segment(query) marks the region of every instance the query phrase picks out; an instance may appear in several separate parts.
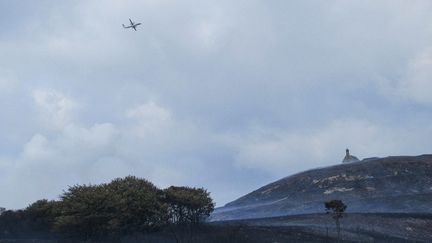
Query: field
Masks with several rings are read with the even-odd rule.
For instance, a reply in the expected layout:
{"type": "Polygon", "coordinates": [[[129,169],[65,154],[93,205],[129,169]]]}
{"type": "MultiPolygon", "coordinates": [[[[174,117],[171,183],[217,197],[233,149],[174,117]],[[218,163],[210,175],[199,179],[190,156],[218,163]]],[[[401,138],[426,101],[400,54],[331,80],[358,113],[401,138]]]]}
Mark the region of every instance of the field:
{"type": "MultiPolygon", "coordinates": [[[[322,214],[303,215],[258,219],[214,222],[199,226],[187,226],[166,228],[156,233],[127,236],[114,240],[102,240],[94,242],[118,242],[139,243],[143,242],[156,243],[226,243],[256,243],[261,242],[265,243],[288,242],[337,242],[337,235],[333,219],[328,215],[322,214]]],[[[347,214],[341,221],[341,242],[432,242],[432,215],[428,214],[347,214]]],[[[20,239],[6,239],[0,240],[3,243],[21,243],[25,242],[44,243],[57,243],[86,242],[82,240],[70,239],[29,239],[24,237],[20,239]]]]}

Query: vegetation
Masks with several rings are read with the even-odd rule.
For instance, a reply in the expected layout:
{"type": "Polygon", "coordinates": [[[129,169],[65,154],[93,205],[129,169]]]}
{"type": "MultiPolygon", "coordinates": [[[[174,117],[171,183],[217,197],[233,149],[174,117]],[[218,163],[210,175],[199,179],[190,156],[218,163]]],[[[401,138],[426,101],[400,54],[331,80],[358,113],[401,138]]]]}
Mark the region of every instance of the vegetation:
{"type": "Polygon", "coordinates": [[[198,189],[186,187],[178,187],[172,186],[164,190],[165,200],[168,206],[168,213],[170,222],[177,224],[192,223],[198,223],[202,221],[210,215],[213,210],[215,205],[210,197],[208,192],[203,189],[198,189]]]}
{"type": "Polygon", "coordinates": [[[21,233],[30,234],[35,234],[39,232],[60,234],[87,239],[98,239],[136,233],[145,233],[157,231],[171,224],[202,223],[214,209],[214,204],[208,192],[203,188],[173,187],[164,190],[160,190],[149,181],[131,176],[127,177],[116,179],[107,184],[93,185],[75,185],[66,190],[58,201],[38,200],[23,210],[13,211],[7,211],[0,215],[0,236],[6,237],[10,235],[16,236],[21,233]]]}
{"type": "Polygon", "coordinates": [[[330,200],[332,201],[325,202],[325,204],[326,212],[331,214],[333,219],[335,220],[337,230],[338,238],[338,242],[340,238],[340,218],[342,218],[345,211],[347,207],[341,200],[330,200]]]}

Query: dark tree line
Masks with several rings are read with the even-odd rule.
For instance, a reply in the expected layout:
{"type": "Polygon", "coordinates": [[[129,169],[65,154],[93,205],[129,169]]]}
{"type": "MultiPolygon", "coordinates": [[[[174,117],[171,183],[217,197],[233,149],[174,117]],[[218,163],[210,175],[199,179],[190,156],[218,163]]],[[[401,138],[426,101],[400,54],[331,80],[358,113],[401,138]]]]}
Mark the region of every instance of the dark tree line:
{"type": "Polygon", "coordinates": [[[39,200],[30,205],[26,209],[14,211],[8,210],[0,215],[0,236],[7,237],[11,235],[18,235],[24,232],[28,234],[47,233],[68,235],[88,239],[124,235],[138,232],[142,233],[153,232],[171,224],[195,224],[204,221],[213,210],[215,205],[208,192],[201,188],[179,187],[170,187],[164,190],[159,189],[149,181],[132,176],[116,179],[109,183],[97,185],[78,185],[70,187],[57,201],[39,200]]]}

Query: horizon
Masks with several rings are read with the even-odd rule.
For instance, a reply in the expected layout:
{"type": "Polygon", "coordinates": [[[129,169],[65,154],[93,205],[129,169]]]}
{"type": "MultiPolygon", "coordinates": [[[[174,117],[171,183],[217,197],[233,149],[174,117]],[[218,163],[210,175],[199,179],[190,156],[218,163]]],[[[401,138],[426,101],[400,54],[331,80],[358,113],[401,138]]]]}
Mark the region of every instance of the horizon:
{"type": "Polygon", "coordinates": [[[107,182],[115,178],[131,175],[147,179],[162,189],[171,185],[205,188],[210,192],[218,208],[268,183],[301,171],[333,165],[342,162],[347,146],[354,155],[362,158],[401,155],[413,156],[431,153],[429,142],[432,130],[432,1],[378,1],[346,2],[337,0],[306,2],[221,1],[217,2],[130,0],[120,2],[111,0],[62,2],[52,0],[37,2],[27,0],[17,2],[1,1],[0,58],[0,108],[3,114],[0,120],[0,207],[20,209],[39,199],[56,199],[68,185],[107,182]],[[123,28],[122,24],[129,24],[129,18],[140,24],[136,31],[123,28]]]}

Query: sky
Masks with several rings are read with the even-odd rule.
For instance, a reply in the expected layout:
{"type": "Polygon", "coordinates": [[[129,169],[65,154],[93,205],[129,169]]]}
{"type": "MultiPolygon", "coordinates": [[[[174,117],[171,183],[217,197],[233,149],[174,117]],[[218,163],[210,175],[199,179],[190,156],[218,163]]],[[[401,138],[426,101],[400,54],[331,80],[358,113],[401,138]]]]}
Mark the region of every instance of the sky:
{"type": "Polygon", "coordinates": [[[114,178],[132,175],[148,179],[161,188],[173,185],[207,188],[219,207],[272,181],[306,170],[341,163],[347,147],[358,158],[427,154],[431,152],[432,120],[432,0],[379,0],[351,1],[340,0],[292,1],[274,0],[202,1],[140,0],[12,1],[0,0],[0,206],[15,209],[22,208],[39,199],[57,199],[70,185],[107,183],[114,178]],[[142,23],[136,31],[121,28],[129,18],[142,23]]]}

